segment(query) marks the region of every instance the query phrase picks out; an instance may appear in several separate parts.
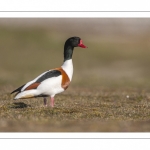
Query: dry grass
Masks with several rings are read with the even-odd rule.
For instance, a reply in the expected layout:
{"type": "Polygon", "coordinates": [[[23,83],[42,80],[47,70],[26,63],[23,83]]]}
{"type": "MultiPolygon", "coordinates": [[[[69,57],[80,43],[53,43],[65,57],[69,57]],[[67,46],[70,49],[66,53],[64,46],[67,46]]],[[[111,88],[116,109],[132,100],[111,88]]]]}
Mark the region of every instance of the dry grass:
{"type": "Polygon", "coordinates": [[[43,108],[43,102],[42,98],[25,100],[13,101],[11,95],[5,93],[1,95],[0,108],[0,114],[1,118],[0,131],[37,131],[37,132],[41,131],[45,132],[47,131],[51,132],[53,131],[58,132],[65,131],[69,131],[73,132],[78,131],[94,131],[92,132],[101,131],[117,131],[115,132],[122,131],[122,132],[129,131],[149,131],[150,129],[149,125],[150,113],[150,99],[148,91],[142,91],[135,89],[112,89],[107,89],[93,88],[95,89],[87,88],[70,88],[70,90],[64,94],[57,95],[55,102],[55,108],[43,108]],[[129,98],[126,96],[129,95],[129,98]]]}
{"type": "Polygon", "coordinates": [[[88,132],[110,132],[141,131],[150,132],[149,122],[150,124],[150,82],[149,78],[150,74],[149,67],[150,61],[149,57],[150,53],[149,37],[148,33],[136,36],[132,35],[131,37],[120,35],[113,38],[108,38],[96,35],[95,40],[92,40],[85,36],[84,32],[80,34],[84,42],[89,48],[85,50],[77,48],[75,49],[73,58],[74,64],[74,74],[72,83],[67,91],[55,97],[55,108],[43,108],[43,98],[13,101],[13,95],[8,94],[14,89],[32,79],[41,73],[47,70],[61,65],[63,60],[63,48],[64,38],[71,34],[71,29],[66,34],[61,31],[57,32],[44,28],[18,28],[0,27],[0,49],[1,53],[0,58],[0,132],[7,131],[20,132],[24,131],[43,132],[51,131],[60,132],[62,131],[77,132],[83,131],[88,132]],[[64,37],[58,35],[64,33],[64,37]]]}

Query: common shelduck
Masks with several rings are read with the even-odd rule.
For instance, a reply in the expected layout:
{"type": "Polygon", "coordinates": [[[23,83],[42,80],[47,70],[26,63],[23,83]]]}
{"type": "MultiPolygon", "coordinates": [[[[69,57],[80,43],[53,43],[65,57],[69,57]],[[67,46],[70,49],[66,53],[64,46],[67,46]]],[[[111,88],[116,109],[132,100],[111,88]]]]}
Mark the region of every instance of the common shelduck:
{"type": "Polygon", "coordinates": [[[43,73],[31,81],[26,83],[12,92],[11,93],[11,94],[17,92],[14,98],[14,100],[19,99],[23,99],[37,97],[43,97],[44,99],[44,106],[47,106],[47,101],[46,97],[50,96],[50,106],[53,107],[54,107],[54,97],[55,95],[64,91],[67,89],[72,79],[73,73],[73,69],[72,56],[74,48],[75,47],[87,48],[82,42],[81,38],[77,37],[72,37],[68,39],[67,39],[64,45],[64,61],[61,67],[49,70],[43,73]]]}

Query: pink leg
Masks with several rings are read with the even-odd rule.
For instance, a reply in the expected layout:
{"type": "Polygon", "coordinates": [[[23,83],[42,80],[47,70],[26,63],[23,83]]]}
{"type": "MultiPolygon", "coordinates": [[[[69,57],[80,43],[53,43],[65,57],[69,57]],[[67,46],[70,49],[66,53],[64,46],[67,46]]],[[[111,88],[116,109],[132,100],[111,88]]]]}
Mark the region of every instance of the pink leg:
{"type": "Polygon", "coordinates": [[[54,97],[51,97],[50,100],[50,106],[53,107],[54,107],[54,97]]]}
{"type": "Polygon", "coordinates": [[[44,96],[44,105],[46,108],[47,104],[47,100],[44,96]]]}

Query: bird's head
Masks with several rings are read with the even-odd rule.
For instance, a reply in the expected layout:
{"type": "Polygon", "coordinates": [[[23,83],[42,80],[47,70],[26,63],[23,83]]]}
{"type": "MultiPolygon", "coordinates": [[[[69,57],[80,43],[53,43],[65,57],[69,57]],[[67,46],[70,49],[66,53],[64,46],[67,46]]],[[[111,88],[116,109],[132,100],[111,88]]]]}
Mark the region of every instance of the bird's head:
{"type": "Polygon", "coordinates": [[[86,48],[88,47],[84,45],[80,37],[71,37],[68,39],[67,40],[65,43],[65,45],[70,45],[72,47],[77,47],[86,48]]]}

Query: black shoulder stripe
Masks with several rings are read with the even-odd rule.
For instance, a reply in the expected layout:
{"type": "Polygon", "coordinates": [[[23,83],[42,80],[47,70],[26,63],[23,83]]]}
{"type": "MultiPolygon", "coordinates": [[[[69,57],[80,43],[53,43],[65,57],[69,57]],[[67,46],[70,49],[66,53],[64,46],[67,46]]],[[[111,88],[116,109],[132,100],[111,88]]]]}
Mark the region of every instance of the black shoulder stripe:
{"type": "Polygon", "coordinates": [[[47,79],[52,77],[56,77],[62,74],[61,73],[59,70],[52,70],[45,73],[45,74],[35,81],[39,83],[47,79]]]}

